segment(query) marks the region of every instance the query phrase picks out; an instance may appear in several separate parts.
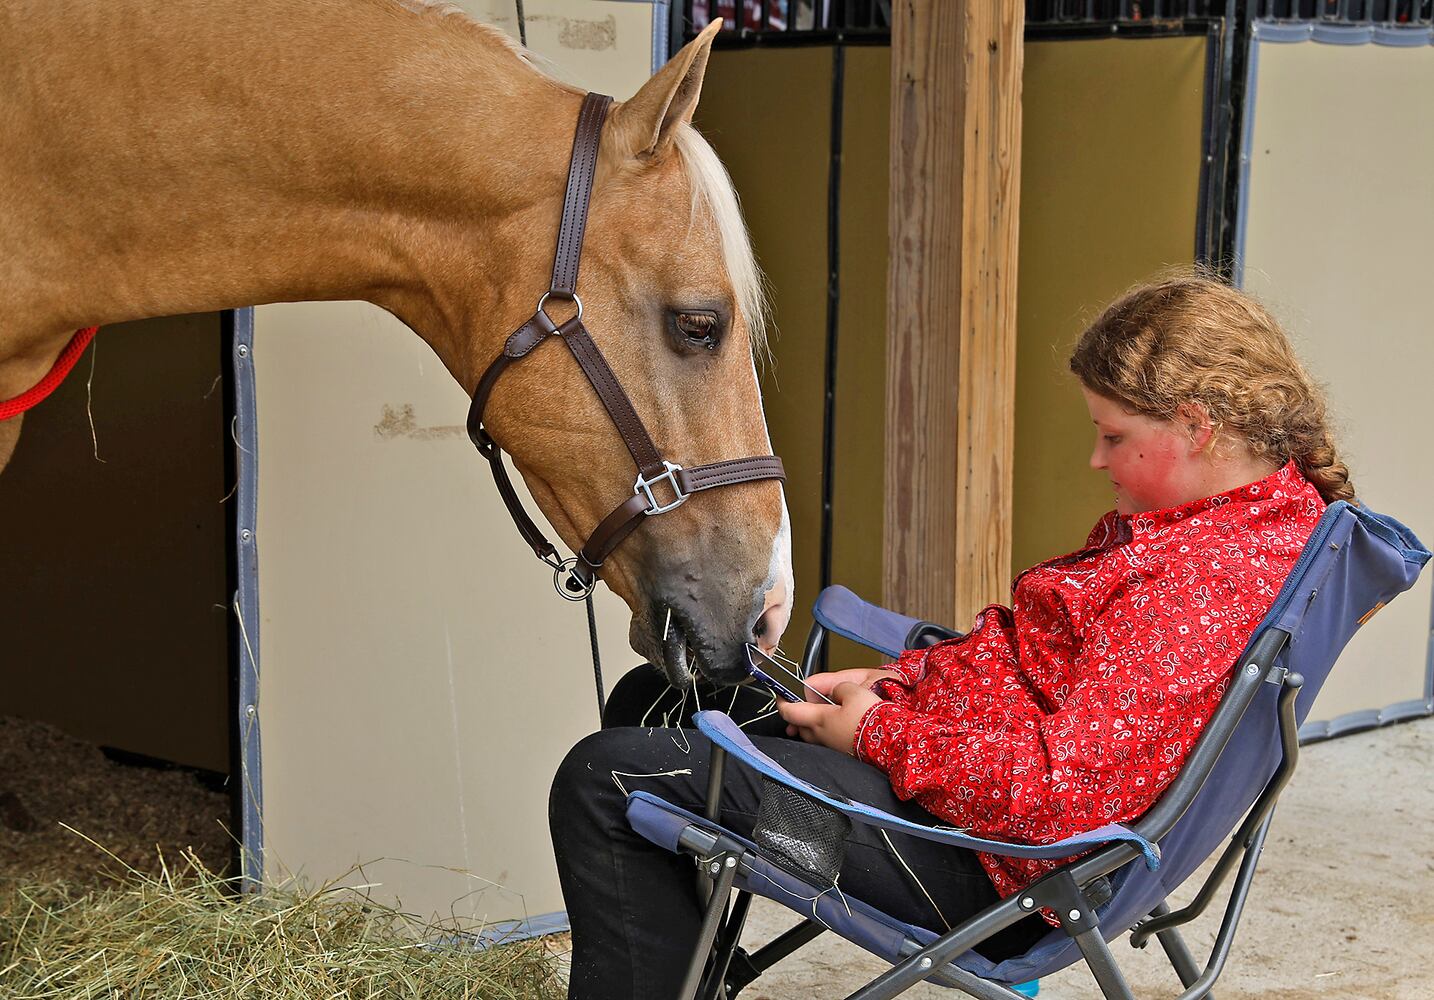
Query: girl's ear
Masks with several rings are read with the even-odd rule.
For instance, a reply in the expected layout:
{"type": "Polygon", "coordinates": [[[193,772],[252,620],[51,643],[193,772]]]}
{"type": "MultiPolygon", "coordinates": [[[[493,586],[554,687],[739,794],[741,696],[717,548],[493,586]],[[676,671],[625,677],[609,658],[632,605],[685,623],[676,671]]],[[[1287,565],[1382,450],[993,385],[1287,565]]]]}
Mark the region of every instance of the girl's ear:
{"type": "Polygon", "coordinates": [[[1203,404],[1195,402],[1186,402],[1178,406],[1175,415],[1175,422],[1182,427],[1190,439],[1192,453],[1199,453],[1204,451],[1212,444],[1215,437],[1215,429],[1208,410],[1203,404]]]}

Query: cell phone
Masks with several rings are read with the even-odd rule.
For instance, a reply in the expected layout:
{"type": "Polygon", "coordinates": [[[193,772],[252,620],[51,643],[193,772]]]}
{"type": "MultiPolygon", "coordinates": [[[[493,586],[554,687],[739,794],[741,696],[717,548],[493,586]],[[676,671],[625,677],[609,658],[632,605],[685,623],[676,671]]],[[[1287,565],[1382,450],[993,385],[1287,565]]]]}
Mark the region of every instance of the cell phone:
{"type": "Polygon", "coordinates": [[[797,702],[806,700],[794,692],[804,689],[811,691],[828,704],[836,704],[827,697],[814,689],[792,670],[750,643],[746,646],[749,664],[749,671],[753,678],[768,688],[777,697],[789,702],[797,702]]]}

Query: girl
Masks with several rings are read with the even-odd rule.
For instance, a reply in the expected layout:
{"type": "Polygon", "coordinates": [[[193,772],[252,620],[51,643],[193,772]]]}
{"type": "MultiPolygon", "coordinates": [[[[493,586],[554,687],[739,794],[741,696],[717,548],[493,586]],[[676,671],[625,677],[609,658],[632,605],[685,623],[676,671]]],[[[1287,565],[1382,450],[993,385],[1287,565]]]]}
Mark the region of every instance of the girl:
{"type": "MultiPolygon", "coordinates": [[[[1250,298],[1213,280],[1182,277],[1135,289],[1109,307],[1083,335],[1071,359],[1096,431],[1091,467],[1109,476],[1116,502],[1077,552],[1037,565],[1015,579],[1011,606],[989,605],[962,638],[903,653],[892,667],[817,674],[811,685],[834,702],[778,703],[786,735],[755,736],[758,747],[794,773],[831,792],[928,824],[950,824],[996,839],[1040,844],[1143,814],[1170,782],[1218,703],[1233,666],[1329,502],[1354,495],[1326,428],[1324,403],[1272,316],[1250,298]]],[[[624,794],[643,787],[700,814],[705,803],[707,754],[688,729],[607,728],[578,743],[558,771],[550,800],[551,833],[573,934],[570,998],[671,997],[680,984],[700,920],[690,860],[654,847],[627,828],[624,794]]],[[[907,922],[943,931],[1061,864],[984,856],[859,826],[850,839],[838,887],[907,922]]],[[[760,779],[735,765],[725,772],[723,824],[749,835],[761,793],[760,779]]],[[[1049,928],[1029,917],[983,947],[995,961],[1023,952],[1049,928]]],[[[613,706],[652,704],[652,674],[639,668],[614,690],[613,706]]]]}

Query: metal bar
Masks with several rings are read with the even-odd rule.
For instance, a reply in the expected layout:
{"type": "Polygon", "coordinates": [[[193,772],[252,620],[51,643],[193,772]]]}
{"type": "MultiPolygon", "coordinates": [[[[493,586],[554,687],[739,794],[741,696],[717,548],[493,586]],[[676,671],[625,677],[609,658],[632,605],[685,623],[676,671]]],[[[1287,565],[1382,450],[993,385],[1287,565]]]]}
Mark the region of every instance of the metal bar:
{"type": "MultiPolygon", "coordinates": [[[[1018,905],[1018,894],[1010,896],[975,915],[958,928],[949,932],[911,955],[887,972],[850,995],[846,1000],[890,1000],[913,985],[930,977],[934,969],[939,969],[956,957],[1027,915],[1018,905]]],[[[1120,848],[1128,848],[1127,861],[1139,855],[1139,851],[1122,842],[1120,848]]],[[[1120,852],[1118,847],[1099,852],[1097,857],[1108,857],[1120,852]]]]}
{"type": "Polygon", "coordinates": [[[752,898],[752,893],[739,890],[726,918],[720,928],[716,943],[716,948],[703,992],[704,1000],[722,1000],[726,997],[725,984],[728,969],[739,940],[752,898]]]}
{"type": "Polygon", "coordinates": [[[711,897],[708,902],[691,963],[678,996],[680,1000],[695,1000],[697,991],[737,872],[737,854],[725,853],[712,861],[720,867],[711,897]]]}
{"type": "MultiPolygon", "coordinates": [[[[1172,928],[1159,933],[1158,940],[1180,979],[1183,986],[1188,988],[1198,979],[1200,972],[1199,966],[1178,930],[1172,928]]],[[[1152,911],[1152,916],[1159,917],[1170,912],[1168,905],[1162,903],[1152,911]]]]}
{"type": "Polygon", "coordinates": [[[1102,993],[1109,1000],[1134,1000],[1134,997],[1107,944],[1095,926],[1077,933],[1073,937],[1102,993]]]}
{"type": "Polygon", "coordinates": [[[844,48],[839,44],[833,48],[830,93],[830,130],[827,184],[827,228],[826,339],[823,409],[819,592],[831,584],[833,550],[835,529],[833,515],[835,448],[835,397],[838,350],[840,297],[840,212],[843,140],[844,96],[844,48]]]}
{"type": "Polygon", "coordinates": [[[713,822],[717,822],[719,817],[723,775],[727,756],[726,751],[716,743],[712,743],[712,753],[710,758],[706,808],[704,815],[713,822]]]}
{"type": "Polygon", "coordinates": [[[1253,878],[1273,813],[1260,826],[1243,862],[1221,925],[1210,960],[1201,976],[1180,995],[1176,1000],[1203,1000],[1209,995],[1209,991],[1223,969],[1253,878]]]}
{"type": "Polygon", "coordinates": [[[814,621],[807,638],[803,655],[802,665],[803,677],[809,677],[816,669],[822,655],[826,630],[821,624],[814,621]]]}
{"type": "MultiPolygon", "coordinates": [[[[709,763],[709,775],[706,805],[704,816],[715,824],[719,822],[722,781],[727,755],[725,749],[712,742],[709,763]]],[[[698,898],[706,903],[711,887],[711,881],[699,867],[696,877],[698,898]]]]}
{"type": "Polygon", "coordinates": [[[796,951],[825,931],[825,927],[813,920],[806,920],[794,926],[749,956],[749,960],[753,966],[760,970],[765,970],[796,951]]]}
{"type": "Polygon", "coordinates": [[[1189,922],[1203,913],[1232,867],[1239,852],[1248,852],[1259,828],[1266,824],[1283,789],[1288,783],[1298,762],[1299,749],[1298,728],[1294,715],[1294,703],[1304,679],[1298,674],[1288,674],[1285,679],[1279,701],[1280,729],[1283,756],[1276,770],[1194,899],[1182,909],[1161,915],[1140,924],[1132,932],[1132,945],[1142,947],[1151,934],[1189,922]]]}
{"type": "Polygon", "coordinates": [[[239,786],[242,846],[240,867],[246,891],[258,890],[262,881],[264,852],[262,746],[259,710],[260,684],[260,633],[257,534],[257,450],[258,446],[254,359],[254,308],[245,308],[226,313],[223,322],[229,333],[233,415],[232,437],[237,451],[234,457],[237,480],[232,543],[235,553],[236,578],[233,596],[233,638],[238,666],[236,721],[239,744],[239,786]]]}

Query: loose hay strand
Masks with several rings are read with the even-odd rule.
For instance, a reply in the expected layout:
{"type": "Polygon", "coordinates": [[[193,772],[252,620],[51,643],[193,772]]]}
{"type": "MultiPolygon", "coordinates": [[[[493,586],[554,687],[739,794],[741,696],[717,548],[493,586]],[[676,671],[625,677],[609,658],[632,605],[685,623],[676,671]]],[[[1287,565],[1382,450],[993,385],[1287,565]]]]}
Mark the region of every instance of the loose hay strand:
{"type": "Polygon", "coordinates": [[[400,997],[502,1000],[555,1000],[564,994],[557,961],[541,941],[522,941],[484,949],[472,946],[471,931],[449,923],[431,924],[373,901],[363,892],[329,884],[316,889],[272,886],[259,893],[240,893],[241,880],[216,877],[190,852],[177,863],[162,863],[157,877],[130,869],[99,889],[84,889],[59,881],[26,883],[16,879],[0,880],[0,996],[21,1000],[112,1000],[119,998],[178,1000],[376,1000],[400,997]]]}

